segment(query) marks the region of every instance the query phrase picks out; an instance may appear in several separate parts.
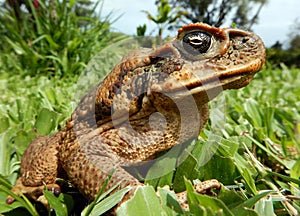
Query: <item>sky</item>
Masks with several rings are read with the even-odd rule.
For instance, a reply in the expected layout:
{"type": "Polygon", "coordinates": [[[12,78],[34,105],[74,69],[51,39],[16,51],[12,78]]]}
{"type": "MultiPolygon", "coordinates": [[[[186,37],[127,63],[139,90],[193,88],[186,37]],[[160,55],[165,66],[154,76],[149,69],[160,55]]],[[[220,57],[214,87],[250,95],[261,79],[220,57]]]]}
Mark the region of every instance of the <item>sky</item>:
{"type": "MultiPolygon", "coordinates": [[[[290,33],[296,18],[300,18],[300,0],[268,0],[268,4],[264,6],[260,13],[258,24],[253,26],[253,31],[260,36],[268,47],[272,46],[277,40],[287,46],[288,43],[288,34],[290,33]]],[[[113,18],[116,18],[121,15],[122,16],[113,23],[112,27],[117,31],[132,35],[136,34],[136,27],[140,25],[147,24],[148,29],[146,33],[147,35],[153,30],[155,30],[155,26],[148,20],[145,13],[141,12],[143,10],[147,10],[152,14],[156,15],[155,0],[143,0],[145,1],[137,0],[104,0],[102,11],[103,15],[113,12],[113,18]]],[[[225,27],[230,26],[230,22],[227,26],[222,26],[225,27]]],[[[176,35],[176,32],[175,32],[170,34],[176,35]]]]}

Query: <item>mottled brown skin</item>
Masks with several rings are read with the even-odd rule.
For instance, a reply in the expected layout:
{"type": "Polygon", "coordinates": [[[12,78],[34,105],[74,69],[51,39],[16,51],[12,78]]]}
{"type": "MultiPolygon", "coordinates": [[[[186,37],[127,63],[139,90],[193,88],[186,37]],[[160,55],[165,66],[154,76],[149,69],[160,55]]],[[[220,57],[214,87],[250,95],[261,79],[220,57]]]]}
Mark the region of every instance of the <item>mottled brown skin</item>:
{"type": "MultiPolygon", "coordinates": [[[[177,144],[196,137],[205,125],[209,115],[207,103],[225,89],[238,89],[247,85],[252,79],[255,73],[261,69],[265,60],[265,48],[260,38],[251,33],[235,29],[219,29],[200,23],[187,25],[179,29],[177,36],[165,44],[155,49],[141,49],[130,52],[95,89],[83,97],[62,131],[51,136],[40,137],[33,141],[23,156],[21,166],[21,176],[13,191],[20,191],[32,196],[29,189],[40,187],[44,184],[53,185],[57,177],[68,178],[89,201],[93,200],[109,174],[115,169],[113,176],[107,188],[111,187],[121,180],[120,188],[129,185],[133,186],[141,184],[138,180],[123,169],[120,165],[129,165],[154,158],[158,152],[168,149],[177,144]],[[211,43],[206,49],[186,47],[183,41],[187,34],[192,39],[187,43],[199,43],[191,37],[191,33],[203,32],[211,38],[211,43]],[[151,115],[158,113],[158,117],[151,118],[151,115]],[[197,108],[195,112],[193,105],[197,108]]],[[[59,190],[55,185],[54,189],[59,190]]]]}

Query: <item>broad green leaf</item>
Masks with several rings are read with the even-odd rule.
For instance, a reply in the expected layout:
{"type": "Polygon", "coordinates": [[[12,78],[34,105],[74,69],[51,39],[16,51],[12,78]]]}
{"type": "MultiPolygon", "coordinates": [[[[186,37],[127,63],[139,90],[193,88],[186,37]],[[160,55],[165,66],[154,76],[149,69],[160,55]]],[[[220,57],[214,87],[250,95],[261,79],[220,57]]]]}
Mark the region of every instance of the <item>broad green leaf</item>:
{"type": "Polygon", "coordinates": [[[294,165],[291,170],[290,176],[293,178],[298,179],[300,178],[300,160],[298,160],[294,165]]]}
{"type": "Polygon", "coordinates": [[[261,114],[260,110],[260,106],[257,101],[256,102],[253,98],[249,98],[244,104],[244,108],[247,114],[250,118],[251,122],[253,123],[254,127],[261,127],[263,126],[261,114]]]}
{"type": "Polygon", "coordinates": [[[1,133],[0,136],[0,174],[3,175],[8,175],[9,173],[9,169],[10,153],[11,149],[9,145],[6,144],[10,142],[9,141],[8,133],[1,133]]]}
{"type": "Polygon", "coordinates": [[[21,130],[17,132],[15,137],[14,140],[15,147],[17,150],[19,154],[23,154],[27,147],[28,147],[30,143],[36,136],[34,133],[35,132],[27,132],[23,130],[21,130]]]}
{"type": "Polygon", "coordinates": [[[255,195],[258,193],[255,185],[255,181],[252,177],[248,169],[244,168],[238,167],[239,171],[242,176],[245,183],[245,186],[247,190],[248,190],[250,194],[251,193],[255,195]]]}
{"type": "Polygon", "coordinates": [[[244,202],[237,206],[233,209],[232,208],[232,212],[236,215],[238,215],[236,214],[244,216],[251,215],[262,215],[256,213],[251,210],[257,202],[264,197],[265,197],[271,192],[269,191],[265,191],[249,199],[244,201],[244,202]]]}
{"type": "Polygon", "coordinates": [[[197,178],[199,174],[199,170],[197,170],[197,160],[193,155],[189,155],[189,156],[176,170],[175,176],[174,179],[174,183],[173,181],[175,191],[183,191],[185,187],[184,184],[184,178],[182,178],[186,176],[190,179],[194,179],[197,178]]]}
{"type": "Polygon", "coordinates": [[[219,147],[218,151],[222,153],[222,155],[226,157],[231,156],[232,156],[238,151],[239,145],[239,137],[231,137],[228,139],[222,139],[221,143],[219,147]]]}
{"type": "Polygon", "coordinates": [[[234,190],[230,190],[223,186],[218,194],[218,199],[222,200],[227,207],[232,210],[232,209],[240,204],[246,200],[246,198],[242,196],[242,194],[234,190]]]}
{"type": "Polygon", "coordinates": [[[23,115],[24,110],[24,107],[22,101],[19,99],[16,100],[18,114],[18,118],[19,122],[23,122],[23,118],[24,114],[23,115]]]}
{"type": "Polygon", "coordinates": [[[257,173],[257,169],[252,165],[254,164],[249,163],[249,161],[245,158],[239,154],[237,153],[236,153],[233,158],[232,158],[235,165],[235,166],[238,170],[247,169],[250,174],[251,175],[255,175],[257,173]]]}
{"type": "Polygon", "coordinates": [[[74,0],[70,0],[69,6],[71,9],[76,1],[74,0]]]}
{"type": "Polygon", "coordinates": [[[121,205],[117,212],[117,215],[123,216],[130,215],[135,215],[152,216],[165,215],[165,212],[161,205],[159,200],[152,186],[146,186],[142,187],[138,187],[133,198],[129,200],[121,205]]]}
{"type": "Polygon", "coordinates": [[[165,157],[163,156],[162,158],[157,160],[150,169],[147,174],[146,178],[146,182],[148,182],[155,179],[158,179],[166,175],[169,175],[170,172],[175,170],[176,162],[176,157],[165,157]]]}
{"type": "Polygon", "coordinates": [[[173,175],[174,170],[175,172],[176,165],[178,162],[178,157],[179,157],[181,153],[181,149],[179,145],[173,148],[165,154],[157,159],[148,172],[146,176],[146,180],[145,183],[148,184],[152,185],[155,187],[159,186],[163,186],[167,184],[169,185],[172,183],[173,175]]]}
{"type": "Polygon", "coordinates": [[[238,177],[239,173],[236,167],[231,158],[228,158],[217,155],[215,155],[211,158],[212,159],[206,163],[200,170],[200,179],[216,179],[220,181],[224,184],[234,184],[234,179],[238,177]]]}
{"type": "Polygon", "coordinates": [[[10,119],[11,120],[15,123],[17,124],[20,123],[19,120],[17,111],[14,109],[9,109],[8,111],[8,115],[10,119]]]}
{"type": "Polygon", "coordinates": [[[210,216],[214,216],[215,215],[212,211],[211,209],[207,209],[202,206],[197,205],[199,204],[193,203],[189,205],[190,212],[194,213],[192,215],[210,216]]]}
{"type": "MultiPolygon", "coordinates": [[[[109,182],[112,177],[113,174],[115,170],[113,169],[110,174],[106,179],[104,183],[102,185],[98,193],[93,202],[92,202],[84,209],[82,213],[85,215],[90,215],[90,214],[95,206],[96,206],[97,202],[99,202],[107,196],[120,185],[120,182],[116,184],[112,187],[105,191],[105,189],[109,182]]],[[[101,208],[100,209],[102,212],[101,208]]]]}
{"type": "Polygon", "coordinates": [[[44,195],[45,197],[48,201],[50,205],[55,211],[57,215],[63,216],[67,216],[68,214],[68,210],[66,206],[60,199],[61,198],[56,197],[53,193],[47,190],[44,190],[44,195]]]}
{"type": "MultiPolygon", "coordinates": [[[[126,188],[124,188],[114,193],[108,197],[96,204],[93,209],[89,215],[92,216],[96,216],[104,214],[106,212],[112,208],[119,203],[120,203],[125,194],[129,192],[128,191],[131,189],[128,187],[126,188]]],[[[85,215],[84,213],[83,215],[85,215]]]]}
{"type": "Polygon", "coordinates": [[[18,42],[14,42],[10,39],[7,37],[5,37],[6,41],[9,43],[16,53],[16,54],[20,55],[24,55],[26,52],[23,48],[18,42]]]}
{"type": "Polygon", "coordinates": [[[185,177],[192,180],[193,179],[197,179],[199,176],[199,169],[202,169],[203,163],[207,158],[206,157],[207,144],[201,143],[203,142],[193,140],[191,143],[189,143],[185,150],[178,161],[180,162],[178,167],[176,170],[175,175],[173,181],[173,187],[176,192],[179,192],[184,190],[185,189],[184,178],[185,177]]]}
{"type": "Polygon", "coordinates": [[[174,192],[175,191],[169,191],[171,190],[164,188],[160,188],[160,187],[157,189],[159,193],[159,197],[164,208],[168,213],[169,216],[174,211],[178,213],[183,213],[182,209],[180,205],[174,192]],[[168,207],[168,209],[165,208],[168,207]],[[169,211],[172,210],[171,212],[169,211]]]}
{"type": "Polygon", "coordinates": [[[54,55],[52,56],[49,55],[44,57],[50,60],[53,60],[60,64],[61,66],[62,64],[62,60],[58,57],[54,55]]]}
{"type": "Polygon", "coordinates": [[[5,116],[4,116],[0,118],[0,134],[4,132],[9,128],[10,124],[9,123],[9,119],[5,116]]]}
{"type": "Polygon", "coordinates": [[[52,88],[49,88],[45,89],[45,95],[46,95],[48,100],[49,100],[51,104],[55,104],[56,102],[56,93],[54,89],[52,88]]]}
{"type": "MultiPolygon", "coordinates": [[[[208,215],[212,215],[211,214],[215,215],[233,216],[234,215],[222,201],[217,199],[218,198],[211,197],[197,193],[195,192],[193,187],[191,183],[187,180],[185,182],[187,190],[188,196],[188,201],[189,205],[197,205],[208,212],[208,215]]],[[[194,212],[195,208],[191,208],[191,213],[196,215],[201,210],[199,209],[198,208],[196,212],[194,212]]]]}
{"type": "Polygon", "coordinates": [[[258,215],[269,216],[276,216],[276,215],[274,211],[273,204],[272,200],[268,199],[263,199],[259,201],[258,201],[256,205],[255,206],[255,211],[256,211],[258,215]]]}
{"type": "Polygon", "coordinates": [[[48,134],[55,128],[57,120],[57,113],[50,110],[46,108],[43,108],[38,115],[35,125],[36,130],[39,135],[46,135],[48,134]]]}
{"type": "Polygon", "coordinates": [[[45,35],[45,39],[46,39],[50,46],[50,48],[54,50],[59,48],[59,44],[56,43],[51,36],[52,35],[47,35],[49,34],[45,35]]]}

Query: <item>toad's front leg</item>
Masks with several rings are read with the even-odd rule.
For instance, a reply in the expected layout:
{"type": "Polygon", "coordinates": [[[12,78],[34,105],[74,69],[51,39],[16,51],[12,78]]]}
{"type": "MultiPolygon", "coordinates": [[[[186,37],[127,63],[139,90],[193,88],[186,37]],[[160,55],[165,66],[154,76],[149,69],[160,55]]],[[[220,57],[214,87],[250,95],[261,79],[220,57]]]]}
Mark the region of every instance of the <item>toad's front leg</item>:
{"type": "MultiPolygon", "coordinates": [[[[42,202],[45,205],[47,205],[47,201],[43,196],[44,185],[46,185],[47,189],[54,192],[57,196],[61,191],[60,186],[56,184],[56,179],[63,176],[63,172],[59,164],[58,153],[59,143],[61,140],[61,131],[51,136],[41,136],[36,139],[32,141],[30,145],[25,152],[22,157],[21,164],[21,175],[14,186],[11,191],[18,195],[22,193],[31,199],[42,202]]],[[[14,202],[14,198],[8,195],[6,202],[10,203],[14,202]]]]}

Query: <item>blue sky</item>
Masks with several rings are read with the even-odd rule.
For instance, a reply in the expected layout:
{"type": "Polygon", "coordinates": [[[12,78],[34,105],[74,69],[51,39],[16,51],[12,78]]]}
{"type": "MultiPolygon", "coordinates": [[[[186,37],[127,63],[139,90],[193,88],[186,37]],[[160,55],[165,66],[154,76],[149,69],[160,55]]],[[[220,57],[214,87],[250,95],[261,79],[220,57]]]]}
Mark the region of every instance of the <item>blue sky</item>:
{"type": "MultiPolygon", "coordinates": [[[[253,27],[254,32],[261,36],[267,46],[273,45],[276,41],[280,41],[282,43],[287,44],[288,38],[287,36],[291,29],[293,24],[298,16],[300,21],[300,0],[269,0],[267,5],[265,5],[260,14],[259,21],[260,22],[253,27]]],[[[155,26],[147,19],[145,14],[140,11],[146,10],[153,14],[156,14],[156,9],[154,4],[155,0],[143,0],[145,1],[137,0],[104,0],[103,14],[106,14],[112,11],[115,18],[122,15],[112,26],[115,30],[120,31],[124,33],[131,34],[135,34],[137,25],[147,24],[148,28],[148,34],[152,31],[150,30],[155,30],[155,26]]],[[[177,33],[169,33],[174,35],[177,33]]]]}

